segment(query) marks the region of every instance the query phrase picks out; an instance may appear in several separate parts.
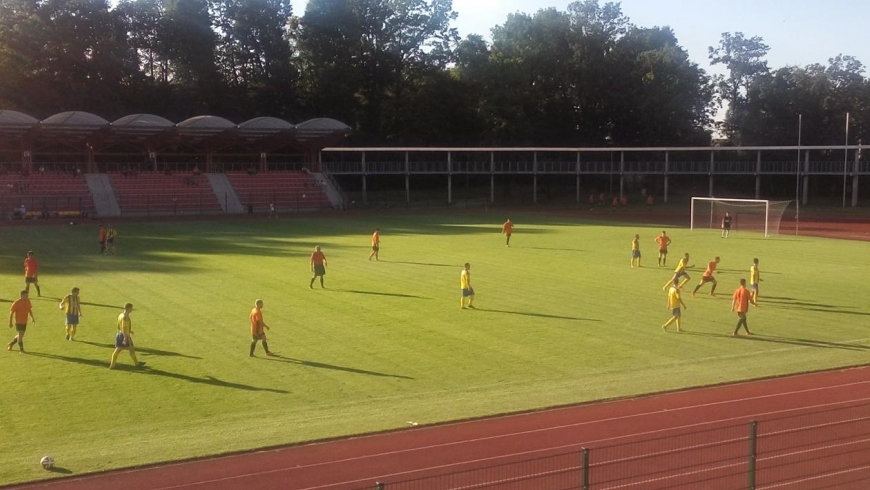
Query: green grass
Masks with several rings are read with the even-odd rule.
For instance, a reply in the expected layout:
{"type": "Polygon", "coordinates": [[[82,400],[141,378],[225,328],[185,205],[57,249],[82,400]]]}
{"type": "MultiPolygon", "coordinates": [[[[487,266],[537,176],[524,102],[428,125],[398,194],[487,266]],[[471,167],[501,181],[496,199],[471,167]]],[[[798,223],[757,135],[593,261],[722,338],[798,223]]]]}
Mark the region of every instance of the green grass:
{"type": "Polygon", "coordinates": [[[186,223],[124,224],[119,227],[119,256],[98,256],[95,226],[4,227],[0,236],[0,300],[7,306],[21,287],[24,252],[34,248],[41,261],[40,279],[45,299],[34,298],[36,322],[27,332],[28,357],[4,352],[0,356],[3,390],[0,400],[0,484],[49,477],[37,464],[41,455],[52,454],[59,466],[75,474],[337,436],[406,427],[409,420],[423,424],[802,371],[865,363],[870,345],[866,243],[818,239],[735,234],[725,241],[715,232],[671,229],[673,263],[684,250],[693,255],[692,287],[708,259],[721,255],[719,297],[686,295],[685,334],[663,334],[659,327],[668,317],[662,288],[673,268],[656,268],[653,239],[661,228],[580,222],[568,219],[513,216],[516,226],[511,249],[504,247],[499,231],[503,216],[481,214],[468,216],[405,216],[186,223]],[[761,258],[762,306],[750,312],[750,326],[758,335],[754,340],[729,338],[737,317],[729,311],[731,293],[755,256],[761,258]],[[106,370],[120,304],[134,302],[133,322],[137,348],[148,369],[133,371],[128,354],[121,354],[122,370],[106,370]],[[247,316],[256,298],[264,298],[271,347],[282,358],[248,358],[249,329],[247,316]],[[80,286],[85,307],[77,343],[65,342],[57,300],[73,286],[80,286]],[[328,256],[327,290],[308,290],[308,255],[317,243],[328,256]],[[470,261],[478,311],[459,310],[459,271],[470,261]],[[383,230],[381,262],[367,262],[369,235],[377,225],[383,230]],[[629,269],[629,245],[634,233],[641,233],[644,268],[629,269]]]}

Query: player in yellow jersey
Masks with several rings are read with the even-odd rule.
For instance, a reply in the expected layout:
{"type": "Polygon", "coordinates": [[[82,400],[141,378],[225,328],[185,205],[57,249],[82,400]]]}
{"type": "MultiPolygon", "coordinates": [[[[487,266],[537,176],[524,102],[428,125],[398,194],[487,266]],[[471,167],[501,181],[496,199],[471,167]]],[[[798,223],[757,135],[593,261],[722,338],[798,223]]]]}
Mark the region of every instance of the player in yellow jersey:
{"type": "Polygon", "coordinates": [[[689,253],[685,253],[683,258],[679,261],[677,266],[674,271],[674,275],[670,281],[663,286],[662,290],[667,290],[670,286],[672,282],[684,277],[685,279],[681,282],[680,282],[678,287],[681,288],[690,280],[690,277],[686,271],[687,268],[693,267],[693,265],[689,265],[689,253]]]}
{"type": "Polygon", "coordinates": [[[754,257],[752,266],[750,268],[750,288],[749,288],[752,299],[753,304],[757,305],[759,289],[759,282],[763,280],[760,278],[760,274],[758,266],[759,259],[754,257]]]}
{"type": "Polygon", "coordinates": [[[133,309],[133,303],[127,303],[124,308],[123,312],[119,314],[117,322],[117,333],[115,339],[115,349],[112,354],[109,369],[114,369],[116,365],[117,359],[121,351],[128,350],[135,366],[140,367],[144,366],[146,362],[138,362],[132,338],[132,322],[130,318],[130,314],[133,309]]]}
{"type": "Polygon", "coordinates": [[[633,269],[636,265],[639,269],[641,266],[641,253],[639,249],[639,236],[637,233],[632,241],[631,248],[631,266],[633,269]]]}
{"type": "Polygon", "coordinates": [[[671,312],[671,318],[661,327],[663,331],[667,332],[667,329],[672,323],[676,323],[677,329],[678,332],[682,332],[681,323],[681,307],[685,309],[687,308],[681,297],[679,282],[679,279],[675,277],[672,282],[667,294],[667,307],[671,312]]]}
{"type": "Polygon", "coordinates": [[[71,292],[62,299],[59,305],[59,309],[63,309],[66,317],[65,327],[66,325],[66,340],[70,341],[74,341],[79,320],[82,315],[80,304],[79,289],[78,287],[73,287],[71,292]]]}
{"type": "Polygon", "coordinates": [[[470,276],[470,264],[465,262],[464,268],[461,272],[460,278],[461,296],[460,303],[461,309],[469,308],[474,309],[473,303],[474,297],[474,291],[471,285],[470,276]],[[466,297],[468,301],[466,306],[466,297]]]}

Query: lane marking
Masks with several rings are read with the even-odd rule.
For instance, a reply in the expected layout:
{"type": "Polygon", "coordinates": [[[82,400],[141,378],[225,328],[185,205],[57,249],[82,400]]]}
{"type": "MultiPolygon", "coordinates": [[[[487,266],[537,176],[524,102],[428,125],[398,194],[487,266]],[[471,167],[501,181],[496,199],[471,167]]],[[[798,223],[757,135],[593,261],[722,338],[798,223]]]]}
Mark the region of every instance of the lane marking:
{"type": "MultiPolygon", "coordinates": [[[[458,462],[374,476],[304,488],[299,490],[317,490],[344,485],[348,485],[417,473],[426,472],[460,466],[488,462],[496,460],[564,449],[581,447],[589,445],[654,434],[738,420],[746,420],[745,416],[722,419],[636,433],[550,447],[458,462]]],[[[284,468],[279,468],[198,482],[168,486],[151,488],[148,490],[172,490],[182,488],[190,488],[201,485],[205,485],[227,481],[321,466],[332,464],[357,461],[377,457],[388,456],[425,449],[449,446],[458,443],[449,443],[408,450],[402,450],[342,459],[329,462],[317,463],[284,468]]],[[[833,406],[864,401],[870,401],[870,397],[860,399],[816,405],[805,407],[784,409],[756,414],[756,416],[764,416],[833,406]]],[[[468,442],[476,442],[480,440],[476,439],[468,442]]]]}

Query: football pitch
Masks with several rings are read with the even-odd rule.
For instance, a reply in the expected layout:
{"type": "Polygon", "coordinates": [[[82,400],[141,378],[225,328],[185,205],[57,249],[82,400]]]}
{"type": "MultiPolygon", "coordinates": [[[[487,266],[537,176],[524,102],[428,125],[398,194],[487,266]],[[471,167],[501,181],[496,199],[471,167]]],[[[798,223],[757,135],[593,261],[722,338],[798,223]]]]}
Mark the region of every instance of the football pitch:
{"type": "MultiPolygon", "coordinates": [[[[735,233],[723,240],[717,231],[666,228],[673,241],[667,267],[657,267],[655,239],[662,227],[582,221],[578,218],[510,215],[516,225],[510,248],[505,247],[500,225],[508,216],[481,213],[469,215],[377,216],[165,223],[120,223],[117,256],[98,255],[97,225],[5,227],[0,235],[0,301],[6,312],[23,285],[23,258],[32,248],[40,261],[41,299],[32,291],[35,320],[25,335],[28,356],[4,351],[0,357],[0,485],[361,433],[689,387],[866,363],[870,354],[870,321],[867,243],[816,238],[735,233]],[[749,310],[749,326],[756,336],[731,338],[737,315],[730,312],[731,294],[755,257],[761,259],[760,307],[749,310]],[[682,334],[662,332],[660,327],[670,316],[662,289],[683,251],[692,255],[682,334]],[[144,369],[134,369],[128,353],[121,353],[118,370],[107,370],[119,314],[125,302],[133,302],[133,335],[144,369]],[[280,356],[268,359],[259,345],[254,359],[249,357],[249,313],[256,298],[263,298],[270,348],[280,356]],[[73,286],[81,288],[83,316],[75,343],[66,341],[59,301],[73,286]],[[315,245],[321,245],[328,261],[325,290],[309,288],[309,257],[315,245]],[[717,297],[709,297],[709,283],[693,298],[689,295],[712,257],[720,256],[717,297]],[[463,263],[470,262],[476,310],[459,309],[459,276],[463,263]],[[383,236],[379,262],[368,261],[370,234],[378,226],[383,236]],[[643,268],[630,269],[630,243],[640,233],[643,268]],[[43,455],[54,456],[59,473],[47,473],[37,464],[43,455]]],[[[15,331],[3,328],[7,343],[15,331]]]]}

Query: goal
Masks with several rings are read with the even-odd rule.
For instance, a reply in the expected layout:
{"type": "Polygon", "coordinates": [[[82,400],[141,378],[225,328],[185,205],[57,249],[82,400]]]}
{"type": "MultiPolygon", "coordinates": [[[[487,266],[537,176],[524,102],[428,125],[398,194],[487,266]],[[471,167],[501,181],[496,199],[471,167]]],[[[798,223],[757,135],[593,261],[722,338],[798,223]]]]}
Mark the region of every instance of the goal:
{"type": "Polygon", "coordinates": [[[700,197],[691,197],[691,229],[698,229],[721,228],[722,219],[728,212],[732,219],[731,230],[761,232],[766,236],[779,233],[780,224],[783,214],[792,201],[778,201],[743,199],[727,199],[700,197]]]}

